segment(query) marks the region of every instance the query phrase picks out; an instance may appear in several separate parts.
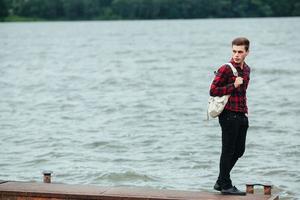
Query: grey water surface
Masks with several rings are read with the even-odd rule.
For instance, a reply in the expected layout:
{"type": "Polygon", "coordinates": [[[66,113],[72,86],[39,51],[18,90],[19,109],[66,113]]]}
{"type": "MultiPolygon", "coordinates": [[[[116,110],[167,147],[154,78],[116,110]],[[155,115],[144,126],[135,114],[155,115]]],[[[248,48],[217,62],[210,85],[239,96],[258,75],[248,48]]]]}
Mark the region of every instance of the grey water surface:
{"type": "Polygon", "coordinates": [[[214,70],[231,58],[231,40],[238,36],[247,36],[251,41],[250,53],[246,61],[251,66],[251,78],[248,90],[248,100],[250,127],[248,133],[246,151],[232,172],[233,183],[242,189],[247,182],[272,183],[283,199],[300,199],[300,86],[300,18],[249,18],[244,19],[163,20],[149,21],[38,22],[26,23],[0,23],[0,179],[5,180],[34,181],[42,181],[42,170],[54,170],[53,181],[62,183],[93,184],[103,186],[140,186],[171,189],[205,191],[214,192],[212,188],[218,174],[218,167],[221,144],[218,120],[205,121],[208,92],[214,70]]]}

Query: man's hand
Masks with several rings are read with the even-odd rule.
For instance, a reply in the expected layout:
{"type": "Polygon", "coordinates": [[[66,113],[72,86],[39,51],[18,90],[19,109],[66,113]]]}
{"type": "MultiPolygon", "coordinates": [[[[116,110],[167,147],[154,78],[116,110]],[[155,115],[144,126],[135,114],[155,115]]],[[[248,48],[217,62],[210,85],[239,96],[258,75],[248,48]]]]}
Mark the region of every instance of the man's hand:
{"type": "Polygon", "coordinates": [[[242,77],[238,77],[235,79],[234,86],[235,88],[239,87],[242,83],[243,85],[243,78],[242,77]]]}

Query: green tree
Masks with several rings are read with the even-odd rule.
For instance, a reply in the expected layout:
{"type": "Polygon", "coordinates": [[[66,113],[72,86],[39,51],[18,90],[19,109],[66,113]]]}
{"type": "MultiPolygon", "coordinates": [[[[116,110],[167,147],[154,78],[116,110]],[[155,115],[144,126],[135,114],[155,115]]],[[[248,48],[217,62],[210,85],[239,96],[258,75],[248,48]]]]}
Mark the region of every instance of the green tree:
{"type": "Polygon", "coordinates": [[[4,18],[4,17],[8,16],[8,10],[7,5],[5,1],[6,0],[0,0],[0,20],[3,20],[4,18]]]}
{"type": "MultiPolygon", "coordinates": [[[[296,1],[290,0],[277,0],[275,1],[271,0],[267,0],[268,5],[271,7],[273,14],[273,16],[279,16],[277,17],[287,16],[291,16],[294,5],[296,2],[296,1]]],[[[297,0],[298,3],[300,1],[298,0],[297,0]]]]}
{"type": "Polygon", "coordinates": [[[63,2],[63,6],[65,15],[66,18],[72,20],[84,19],[86,17],[82,14],[84,14],[84,4],[85,6],[84,0],[71,0],[73,1],[68,0],[64,0],[63,2]]]}
{"type": "Polygon", "coordinates": [[[49,1],[39,0],[29,0],[31,1],[27,1],[23,2],[21,8],[18,12],[19,15],[29,17],[34,17],[48,19],[54,19],[61,18],[61,17],[63,14],[63,9],[61,0],[53,0],[49,1]]]}
{"type": "Polygon", "coordinates": [[[295,16],[300,16],[300,2],[295,2],[294,6],[293,7],[292,15],[295,16]]]}

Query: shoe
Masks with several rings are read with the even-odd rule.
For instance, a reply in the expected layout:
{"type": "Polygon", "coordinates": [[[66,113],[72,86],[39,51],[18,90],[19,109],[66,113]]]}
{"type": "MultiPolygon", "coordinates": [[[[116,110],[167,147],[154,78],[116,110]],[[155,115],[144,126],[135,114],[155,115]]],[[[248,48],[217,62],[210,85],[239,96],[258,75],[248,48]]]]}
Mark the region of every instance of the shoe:
{"type": "Polygon", "coordinates": [[[222,189],[220,185],[219,186],[218,182],[216,182],[213,188],[218,191],[221,191],[222,189]]]}
{"type": "Polygon", "coordinates": [[[246,193],[239,190],[234,186],[228,189],[222,189],[221,192],[223,195],[234,195],[245,196],[246,194],[246,193]]]}

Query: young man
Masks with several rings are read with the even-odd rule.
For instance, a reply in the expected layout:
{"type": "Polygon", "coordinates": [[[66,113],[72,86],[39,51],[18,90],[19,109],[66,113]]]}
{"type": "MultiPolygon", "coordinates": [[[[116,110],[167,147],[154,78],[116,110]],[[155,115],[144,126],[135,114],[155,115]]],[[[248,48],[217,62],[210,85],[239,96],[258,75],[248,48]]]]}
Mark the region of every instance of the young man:
{"type": "Polygon", "coordinates": [[[222,151],[220,159],[219,174],[218,178],[214,187],[215,190],[219,191],[223,194],[232,195],[246,195],[246,193],[239,190],[234,186],[232,184],[230,177],[230,173],[236,162],[243,154],[245,150],[246,135],[248,127],[248,118],[247,113],[248,113],[246,93],[249,81],[250,70],[249,66],[245,63],[245,59],[248,55],[250,42],[247,38],[240,37],[233,40],[232,43],[232,56],[230,63],[237,69],[238,77],[234,76],[230,66],[225,64],[219,68],[213,81],[210,88],[210,96],[221,96],[229,94],[231,95],[223,111],[219,116],[219,122],[222,132],[222,151]]]}

